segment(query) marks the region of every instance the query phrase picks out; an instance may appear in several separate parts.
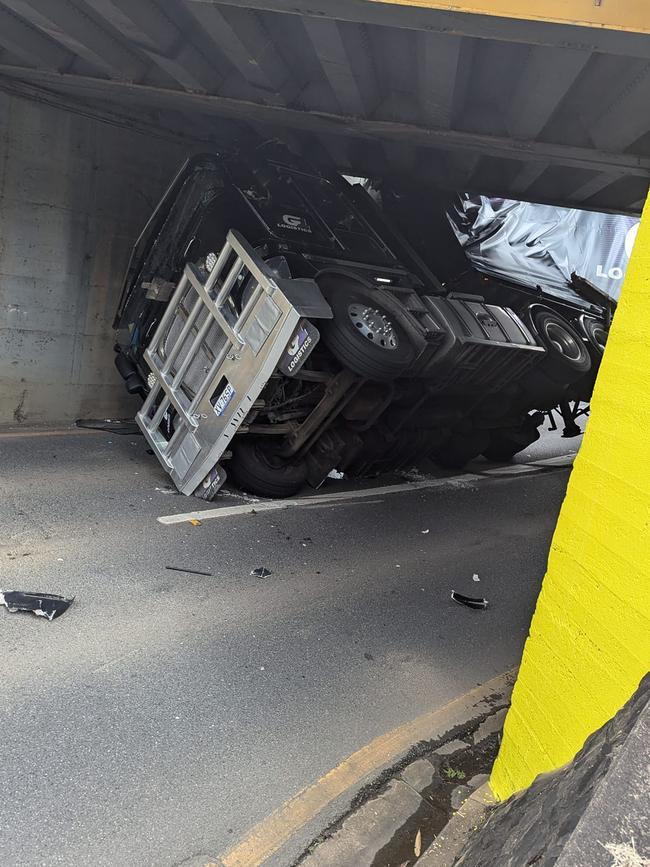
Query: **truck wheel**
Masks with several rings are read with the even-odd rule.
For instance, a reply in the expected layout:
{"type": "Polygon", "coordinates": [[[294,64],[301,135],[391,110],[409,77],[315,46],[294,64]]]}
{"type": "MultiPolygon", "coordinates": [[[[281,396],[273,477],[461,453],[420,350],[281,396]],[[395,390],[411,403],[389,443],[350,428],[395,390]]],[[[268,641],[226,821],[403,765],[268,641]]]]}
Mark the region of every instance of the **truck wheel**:
{"type": "Polygon", "coordinates": [[[588,372],[591,366],[591,359],[583,340],[579,334],[564,317],[547,307],[537,304],[532,304],[524,311],[524,317],[546,350],[546,355],[539,364],[540,369],[551,379],[559,383],[566,384],[573,382],[588,372]]]}
{"type": "Polygon", "coordinates": [[[230,479],[244,491],[264,497],[283,498],[294,495],[305,485],[307,478],[307,468],[304,461],[292,461],[279,455],[273,446],[254,438],[242,436],[235,441],[232,458],[228,463],[228,474],[230,479]]]}
{"type": "Polygon", "coordinates": [[[372,290],[342,275],[329,275],[318,283],[333,311],[335,318],[319,323],[323,341],[337,359],[343,366],[366,379],[378,381],[392,380],[404,374],[416,358],[416,350],[403,327],[396,321],[394,316],[382,303],[378,290],[372,290]]]}
{"type": "Polygon", "coordinates": [[[591,400],[592,395],[606,343],[608,334],[603,322],[583,314],[577,322],[577,328],[584,336],[589,354],[591,358],[591,367],[590,371],[572,384],[569,394],[571,398],[586,402],[591,400]]]}
{"type": "Polygon", "coordinates": [[[602,357],[607,340],[608,334],[604,322],[595,318],[582,314],[579,318],[577,325],[579,330],[584,336],[588,342],[589,348],[596,357],[602,357]]]}

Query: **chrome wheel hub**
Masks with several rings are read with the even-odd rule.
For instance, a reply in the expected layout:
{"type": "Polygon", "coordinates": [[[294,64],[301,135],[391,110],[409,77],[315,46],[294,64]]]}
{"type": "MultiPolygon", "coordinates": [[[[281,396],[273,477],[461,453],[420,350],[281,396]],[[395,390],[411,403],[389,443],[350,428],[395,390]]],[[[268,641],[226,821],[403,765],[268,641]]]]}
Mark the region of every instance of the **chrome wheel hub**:
{"type": "Polygon", "coordinates": [[[359,304],[351,304],[348,308],[348,314],[353,325],[366,339],[384,349],[393,351],[398,345],[398,339],[390,319],[378,309],[359,304]]]}

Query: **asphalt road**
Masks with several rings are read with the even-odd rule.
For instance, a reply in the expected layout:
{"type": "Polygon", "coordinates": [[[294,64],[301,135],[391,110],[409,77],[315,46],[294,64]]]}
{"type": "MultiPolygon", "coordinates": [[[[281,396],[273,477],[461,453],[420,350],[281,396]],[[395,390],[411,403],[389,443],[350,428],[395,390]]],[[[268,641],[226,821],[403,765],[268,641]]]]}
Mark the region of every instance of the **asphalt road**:
{"type": "MultiPolygon", "coordinates": [[[[156,518],[185,511],[191,501],[173,493],[140,438],[92,434],[0,438],[0,588],[40,590],[77,596],[69,612],[53,622],[0,609],[0,732],[0,863],[5,867],[89,864],[170,867],[203,852],[217,855],[273,809],[372,739],[517,664],[544,569],[549,542],[569,475],[565,468],[505,477],[479,475],[449,485],[292,507],[285,510],[163,525],[156,518]],[[491,605],[485,613],[466,610],[449,601],[450,589],[485,594],[491,605]],[[166,570],[169,565],[212,572],[206,576],[166,570]],[[273,573],[262,581],[249,573],[261,565],[273,573]]],[[[550,439],[529,458],[571,451],[575,441],[550,439]]],[[[214,507],[247,502],[230,493],[214,507]]]]}

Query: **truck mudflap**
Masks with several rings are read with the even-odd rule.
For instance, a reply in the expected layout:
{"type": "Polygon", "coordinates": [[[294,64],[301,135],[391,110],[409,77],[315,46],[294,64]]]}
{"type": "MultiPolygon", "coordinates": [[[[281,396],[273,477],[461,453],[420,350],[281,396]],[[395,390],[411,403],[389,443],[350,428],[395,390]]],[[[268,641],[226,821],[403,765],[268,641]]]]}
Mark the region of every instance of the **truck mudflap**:
{"type": "Polygon", "coordinates": [[[279,366],[302,365],[318,340],[318,330],[302,318],[331,318],[332,312],[314,280],[279,278],[238,232],[230,231],[210,275],[189,263],[144,354],[152,374],[150,392],[136,420],[153,451],[181,493],[213,497],[226,477],[218,462],[245,421],[268,380],[279,366]]]}

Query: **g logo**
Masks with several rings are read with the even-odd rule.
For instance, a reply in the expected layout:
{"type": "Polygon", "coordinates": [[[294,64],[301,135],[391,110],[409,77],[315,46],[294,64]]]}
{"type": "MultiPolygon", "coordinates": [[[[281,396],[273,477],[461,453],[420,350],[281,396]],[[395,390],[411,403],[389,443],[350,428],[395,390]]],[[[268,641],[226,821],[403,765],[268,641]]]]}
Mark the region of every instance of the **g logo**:
{"type": "Polygon", "coordinates": [[[298,228],[302,222],[302,218],[298,216],[288,214],[284,214],[282,218],[283,223],[284,223],[292,228],[298,228]]]}

